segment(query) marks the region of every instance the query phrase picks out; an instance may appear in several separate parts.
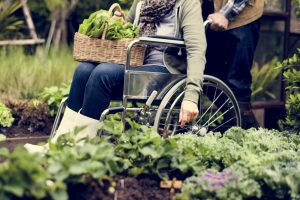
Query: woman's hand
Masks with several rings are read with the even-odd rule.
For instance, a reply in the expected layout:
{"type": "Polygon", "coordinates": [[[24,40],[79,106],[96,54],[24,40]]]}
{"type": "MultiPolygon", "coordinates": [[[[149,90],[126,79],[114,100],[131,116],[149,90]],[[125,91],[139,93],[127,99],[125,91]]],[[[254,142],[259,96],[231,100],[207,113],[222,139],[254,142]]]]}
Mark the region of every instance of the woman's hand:
{"type": "Polygon", "coordinates": [[[181,107],[180,116],[179,122],[182,129],[184,127],[185,123],[189,122],[197,118],[197,117],[199,113],[198,107],[196,103],[192,102],[193,101],[184,100],[182,103],[181,107]]]}
{"type": "Polygon", "coordinates": [[[114,16],[112,17],[117,18],[121,18],[121,16],[124,20],[125,18],[125,12],[123,11],[115,11],[114,14],[114,16]]]}

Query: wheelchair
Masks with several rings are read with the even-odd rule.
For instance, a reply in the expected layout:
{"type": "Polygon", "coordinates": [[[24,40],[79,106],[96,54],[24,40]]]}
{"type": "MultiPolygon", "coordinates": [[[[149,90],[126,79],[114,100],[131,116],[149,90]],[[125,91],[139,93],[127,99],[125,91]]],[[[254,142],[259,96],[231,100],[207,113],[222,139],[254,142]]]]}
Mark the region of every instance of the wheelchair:
{"type": "MultiPolygon", "coordinates": [[[[211,131],[216,132],[223,132],[234,126],[241,126],[241,117],[238,103],[232,91],[224,82],[213,76],[204,75],[204,80],[202,86],[202,91],[200,95],[198,104],[199,114],[198,118],[188,123],[182,128],[179,123],[179,115],[184,95],[186,80],[186,75],[180,74],[170,74],[153,72],[137,71],[129,70],[131,54],[132,48],[136,45],[157,45],[169,47],[185,48],[185,44],[183,40],[176,39],[168,37],[140,37],[131,42],[127,49],[122,105],[119,107],[112,107],[105,110],[98,121],[103,122],[108,114],[122,113],[121,119],[125,128],[125,119],[128,112],[134,112],[134,120],[143,125],[151,126],[160,134],[164,137],[180,133],[191,132],[197,135],[202,136],[211,131]]],[[[67,98],[62,101],[52,129],[50,137],[54,137],[56,131],[67,103],[67,98]]]]}

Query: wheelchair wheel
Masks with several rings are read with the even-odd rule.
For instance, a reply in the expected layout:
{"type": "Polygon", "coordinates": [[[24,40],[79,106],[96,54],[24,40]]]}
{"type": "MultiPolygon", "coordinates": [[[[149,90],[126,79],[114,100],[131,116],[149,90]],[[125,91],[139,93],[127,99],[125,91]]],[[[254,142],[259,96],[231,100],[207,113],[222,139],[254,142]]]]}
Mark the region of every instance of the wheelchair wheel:
{"type": "Polygon", "coordinates": [[[184,90],[186,82],[186,79],[182,80],[172,87],[168,93],[166,94],[158,108],[155,118],[154,127],[157,131],[165,137],[180,133],[191,132],[198,135],[204,135],[210,131],[217,132],[223,132],[232,127],[241,125],[241,118],[238,103],[233,93],[225,83],[214,77],[206,75],[205,74],[202,88],[203,90],[200,96],[198,104],[199,111],[199,115],[197,119],[187,124],[183,127],[180,127],[179,120],[179,115],[184,94],[184,90]]]}

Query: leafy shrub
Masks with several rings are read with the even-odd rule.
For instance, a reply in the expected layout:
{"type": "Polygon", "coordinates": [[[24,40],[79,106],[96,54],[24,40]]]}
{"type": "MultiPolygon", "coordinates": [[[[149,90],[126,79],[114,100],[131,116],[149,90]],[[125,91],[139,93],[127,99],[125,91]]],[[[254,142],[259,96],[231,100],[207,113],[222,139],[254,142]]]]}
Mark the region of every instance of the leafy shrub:
{"type": "Polygon", "coordinates": [[[46,197],[47,193],[47,189],[46,182],[50,178],[48,173],[44,169],[41,164],[44,159],[41,155],[33,155],[29,154],[24,148],[20,148],[20,147],[15,149],[13,153],[9,154],[5,149],[1,149],[1,156],[4,156],[6,158],[5,162],[1,163],[0,168],[0,199],[6,200],[11,199],[21,199],[29,195],[35,199],[41,199],[46,197]]]}
{"type": "Polygon", "coordinates": [[[280,75],[281,71],[282,70],[277,67],[281,64],[276,56],[274,59],[264,65],[260,68],[257,64],[253,67],[251,71],[253,80],[252,83],[251,87],[252,93],[252,99],[260,101],[265,100],[272,100],[276,99],[276,92],[277,90],[277,93],[279,88],[274,87],[280,80],[280,75]]]}
{"type": "Polygon", "coordinates": [[[87,185],[94,181],[104,190],[112,192],[115,185],[111,177],[118,175],[138,176],[144,174],[165,179],[176,177],[182,180],[189,177],[184,183],[183,192],[177,199],[299,199],[300,187],[300,136],[286,132],[262,129],[253,129],[245,130],[238,128],[233,128],[227,131],[223,136],[218,133],[210,133],[203,137],[190,134],[181,134],[165,139],[149,128],[128,120],[128,130],[123,134],[123,123],[112,118],[104,123],[103,128],[110,133],[103,132],[102,138],[80,138],[75,136],[85,127],[77,128],[73,132],[60,136],[56,144],[49,143],[49,150],[44,156],[36,155],[30,155],[22,149],[12,154],[0,151],[0,156],[4,155],[7,160],[0,164],[0,199],[35,197],[46,199],[68,199],[67,190],[74,185],[87,185]],[[35,180],[42,185],[38,187],[30,183],[35,180]],[[13,179],[12,174],[19,178],[13,179]],[[33,166],[28,166],[30,161],[33,166]],[[30,156],[36,156],[35,160],[30,156]]]}
{"type": "Polygon", "coordinates": [[[255,181],[248,176],[247,170],[240,168],[234,169],[228,168],[220,172],[209,170],[205,171],[195,176],[188,178],[185,182],[182,189],[182,194],[181,194],[174,198],[180,200],[187,199],[195,199],[222,200],[220,199],[229,200],[241,200],[249,198],[261,198],[261,192],[260,185],[255,181]]]}
{"type": "Polygon", "coordinates": [[[6,107],[3,103],[0,102],[0,127],[11,127],[13,122],[14,122],[14,118],[13,117],[10,109],[6,107]]]}
{"type": "Polygon", "coordinates": [[[0,4],[0,28],[1,32],[0,35],[0,39],[5,39],[12,38],[13,40],[12,36],[15,37],[18,29],[20,29],[24,23],[23,22],[23,21],[18,19],[17,17],[13,16],[13,12],[14,13],[23,5],[19,2],[14,2],[6,6],[7,2],[1,1],[0,4]]]}
{"type": "Polygon", "coordinates": [[[133,176],[138,176],[144,174],[157,176],[163,179],[167,179],[175,176],[178,178],[184,178],[203,168],[202,163],[196,161],[199,159],[192,155],[192,151],[185,151],[179,146],[174,138],[163,139],[159,134],[146,126],[142,126],[132,121],[128,120],[130,128],[125,135],[122,131],[122,125],[120,121],[112,120],[110,121],[106,121],[103,128],[107,131],[112,134],[112,140],[114,141],[117,154],[120,157],[125,161],[129,163],[127,174],[133,176]]]}
{"type": "Polygon", "coordinates": [[[91,140],[88,138],[84,138],[79,141],[74,141],[75,136],[83,128],[78,128],[72,133],[61,136],[56,144],[50,144],[49,150],[45,155],[39,154],[29,154],[24,148],[20,147],[16,148],[11,154],[5,149],[0,149],[0,158],[6,158],[4,162],[0,163],[0,200],[19,199],[43,199],[68,200],[68,187],[76,185],[89,185],[90,182],[97,183],[101,188],[108,184],[107,192],[113,192],[115,184],[110,177],[122,172],[127,168],[126,162],[116,156],[113,145],[104,138],[95,138],[91,140]]]}
{"type": "Polygon", "coordinates": [[[68,188],[77,184],[89,185],[90,183],[95,182],[108,193],[110,193],[114,191],[115,184],[111,177],[123,172],[128,166],[122,159],[116,156],[114,146],[108,142],[107,138],[97,138],[91,139],[87,138],[83,138],[77,141],[75,139],[77,134],[79,134],[83,127],[75,129],[73,132],[60,136],[56,144],[50,144],[50,150],[47,155],[48,165],[47,170],[53,179],[65,183],[68,188]]]}
{"type": "MultiPolygon", "coordinates": [[[[243,130],[239,128],[232,128],[225,133],[222,138],[219,134],[209,133],[206,137],[200,138],[194,135],[179,135],[175,136],[178,146],[185,151],[190,151],[194,152],[194,156],[198,158],[198,162],[202,163],[204,169],[209,169],[215,171],[221,172],[228,168],[235,167],[245,171],[249,181],[253,180],[259,184],[262,196],[262,198],[273,199],[293,199],[296,195],[300,193],[298,190],[300,182],[297,178],[296,173],[300,173],[299,168],[300,158],[297,152],[300,146],[300,136],[289,133],[282,133],[274,130],[258,129],[243,130]]],[[[207,196],[216,195],[215,190],[207,196]]],[[[238,192],[233,194],[239,194],[239,190],[238,192]]],[[[251,195],[255,196],[256,193],[251,195]]]]}
{"type": "Polygon", "coordinates": [[[52,87],[48,87],[44,88],[44,89],[40,95],[40,99],[46,103],[47,103],[48,107],[49,107],[50,113],[51,116],[55,116],[57,112],[61,102],[63,98],[67,97],[69,94],[70,89],[70,85],[63,84],[62,87],[58,87],[54,86],[52,87]]]}
{"type": "Polygon", "coordinates": [[[299,56],[300,50],[299,48],[299,53],[294,55],[294,56],[284,61],[282,65],[285,69],[284,76],[288,83],[286,90],[287,97],[286,104],[286,118],[285,120],[280,122],[281,126],[283,126],[294,131],[300,132],[300,71],[296,69],[298,65],[299,68],[300,64],[300,58],[299,56]]]}
{"type": "MultiPolygon", "coordinates": [[[[223,172],[225,169],[234,167],[239,169],[245,174],[240,181],[241,183],[234,188],[230,187],[218,195],[223,195],[227,192],[233,190],[233,195],[232,199],[247,197],[259,197],[261,193],[262,198],[292,199],[299,193],[298,188],[299,180],[292,177],[299,177],[295,174],[300,173],[298,165],[300,164],[300,158],[297,152],[300,147],[300,137],[289,133],[282,133],[274,130],[256,129],[243,130],[239,128],[233,128],[227,131],[223,136],[218,133],[209,133],[205,137],[201,137],[191,134],[179,134],[164,140],[157,133],[153,132],[147,128],[131,122],[130,128],[124,135],[122,132],[122,123],[113,120],[105,123],[105,129],[112,134],[112,141],[114,142],[118,156],[130,163],[127,174],[137,176],[141,174],[149,174],[166,179],[174,177],[181,179],[200,173],[208,169],[218,172],[223,172]],[[250,184],[252,187],[247,190],[247,187],[239,188],[246,184],[250,184]]],[[[216,195],[217,191],[207,194],[207,198],[216,195]]],[[[223,200],[231,196],[222,196],[223,200]]]]}

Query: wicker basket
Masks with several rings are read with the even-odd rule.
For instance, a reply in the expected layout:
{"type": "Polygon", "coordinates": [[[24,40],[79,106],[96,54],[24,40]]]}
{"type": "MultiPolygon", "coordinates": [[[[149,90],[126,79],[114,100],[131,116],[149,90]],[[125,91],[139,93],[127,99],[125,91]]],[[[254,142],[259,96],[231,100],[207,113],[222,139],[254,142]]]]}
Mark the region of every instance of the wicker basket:
{"type": "MultiPolygon", "coordinates": [[[[122,39],[112,40],[105,40],[106,33],[108,28],[105,28],[101,39],[95,39],[79,33],[75,33],[74,41],[74,45],[73,56],[75,60],[80,61],[103,62],[113,63],[120,64],[125,64],[126,60],[127,47],[133,39],[126,38],[122,39]]],[[[146,48],[145,46],[137,45],[133,47],[131,54],[131,66],[142,66],[143,64],[146,48]]],[[[109,10],[111,14],[116,7],[121,12],[121,7],[117,4],[113,4],[109,10]]]]}

